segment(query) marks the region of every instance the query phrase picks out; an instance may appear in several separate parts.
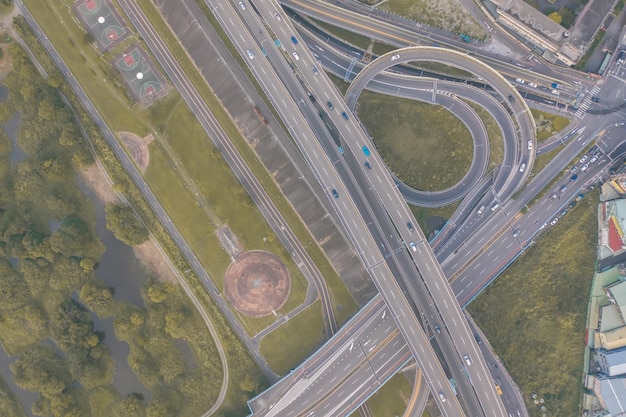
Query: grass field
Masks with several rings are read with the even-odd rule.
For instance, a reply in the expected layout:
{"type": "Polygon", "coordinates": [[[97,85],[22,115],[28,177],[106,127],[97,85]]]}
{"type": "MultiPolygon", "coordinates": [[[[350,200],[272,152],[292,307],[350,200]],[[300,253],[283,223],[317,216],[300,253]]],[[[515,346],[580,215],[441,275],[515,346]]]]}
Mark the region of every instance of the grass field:
{"type": "MultiPolygon", "coordinates": [[[[158,138],[151,146],[151,164],[145,177],[204,265],[218,284],[230,258],[220,247],[213,234],[215,219],[207,216],[196,204],[200,198],[184,186],[186,179],[180,175],[181,169],[173,170],[174,158],[157,145],[162,141],[174,150],[176,159],[180,159],[194,186],[206,193],[215,192],[215,183],[223,186],[233,184],[233,188],[219,196],[211,194],[200,196],[210,201],[211,208],[221,221],[233,229],[247,249],[264,248],[280,255],[294,275],[295,286],[292,290],[292,296],[283,310],[293,307],[303,300],[305,285],[301,275],[247,195],[211,144],[186,106],[179,103],[180,97],[174,92],[166,99],[148,110],[139,108],[127,99],[127,94],[120,84],[108,61],[118,50],[100,56],[88,45],[82,44],[83,32],[71,21],[70,9],[63,2],[51,3],[40,0],[30,0],[27,5],[46,30],[47,35],[58,47],[60,53],[112,129],[131,131],[141,136],[154,131],[158,138]]],[[[232,139],[236,141],[264,185],[301,239],[311,240],[309,235],[280,193],[272,179],[256,159],[214,97],[210,97],[206,100],[232,139]]],[[[356,305],[342,283],[317,246],[311,246],[309,251],[329,283],[334,299],[338,319],[344,321],[356,310],[356,305]]],[[[248,320],[244,324],[252,334],[266,325],[267,320],[253,321],[248,320]]],[[[193,65],[179,52],[180,61],[188,71],[193,65]]],[[[198,84],[198,90],[206,96],[210,95],[208,88],[198,84]]],[[[200,79],[197,73],[192,79],[199,84],[200,79]]],[[[172,36],[165,34],[167,39],[172,43],[172,36]]],[[[152,17],[158,16],[153,10],[152,17]]],[[[134,41],[139,42],[135,34],[134,41]]],[[[156,26],[166,27],[161,23],[156,26]]],[[[320,319],[317,323],[322,328],[320,319]]]]}
{"type": "Polygon", "coordinates": [[[498,355],[506,362],[507,368],[522,390],[532,417],[541,416],[539,408],[533,404],[530,395],[536,393],[547,401],[545,405],[552,416],[571,416],[577,414],[580,398],[586,311],[590,286],[596,260],[597,226],[597,205],[599,196],[597,191],[590,194],[559,221],[557,225],[551,228],[490,287],[469,306],[471,314],[488,337],[498,355]]]}
{"type": "Polygon", "coordinates": [[[408,18],[418,22],[422,23],[454,33],[467,35],[474,39],[481,40],[485,39],[486,35],[484,31],[469,12],[457,0],[439,0],[435,1],[421,0],[389,0],[380,4],[379,8],[408,18]]]}
{"type": "Polygon", "coordinates": [[[412,388],[403,373],[397,373],[382,386],[367,402],[370,410],[375,417],[391,417],[402,416],[405,410],[412,393],[412,388]]]}
{"type": "Polygon", "coordinates": [[[566,128],[570,121],[568,118],[550,113],[545,112],[534,109],[530,109],[535,121],[537,128],[537,143],[541,142],[558,132],[566,128]]]}
{"type": "Polygon", "coordinates": [[[472,107],[482,121],[486,129],[489,141],[489,152],[490,150],[489,161],[487,171],[491,170],[497,166],[501,165],[504,157],[504,141],[501,129],[492,115],[487,111],[477,104],[469,101],[465,102],[471,107],[472,107]]]}
{"type": "Polygon", "coordinates": [[[416,189],[434,191],[445,189],[457,183],[467,173],[473,157],[473,145],[470,133],[464,124],[451,113],[441,106],[364,91],[358,99],[358,114],[372,136],[380,154],[387,165],[400,179],[416,189]]]}
{"type": "Polygon", "coordinates": [[[296,367],[312,354],[316,348],[320,346],[324,338],[320,301],[316,302],[292,319],[262,339],[260,345],[260,352],[274,371],[281,376],[286,374],[292,369],[296,367]]]}

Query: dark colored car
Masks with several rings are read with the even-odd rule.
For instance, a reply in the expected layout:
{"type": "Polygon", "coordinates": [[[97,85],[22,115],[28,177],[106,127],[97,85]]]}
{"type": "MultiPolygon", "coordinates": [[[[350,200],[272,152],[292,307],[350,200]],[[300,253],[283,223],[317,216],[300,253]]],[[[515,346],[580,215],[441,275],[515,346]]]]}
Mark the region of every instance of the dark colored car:
{"type": "Polygon", "coordinates": [[[513,95],[509,95],[508,98],[508,100],[512,103],[516,102],[515,101],[515,99],[513,95]]]}
{"type": "Polygon", "coordinates": [[[372,168],[370,163],[367,161],[365,161],[364,165],[368,170],[372,168]]]}
{"type": "Polygon", "coordinates": [[[414,228],[411,222],[408,222],[407,224],[407,228],[410,232],[414,231],[414,228]]]}
{"type": "Polygon", "coordinates": [[[327,101],[327,107],[331,110],[335,109],[334,108],[333,104],[329,101],[327,101]]]}
{"type": "Polygon", "coordinates": [[[344,119],[347,120],[349,119],[348,114],[346,112],[342,112],[341,114],[344,119]]]}
{"type": "Polygon", "coordinates": [[[298,41],[296,37],[295,36],[291,36],[291,41],[292,41],[294,45],[298,44],[298,41]]]}
{"type": "Polygon", "coordinates": [[[570,181],[572,181],[572,182],[576,181],[578,177],[577,174],[575,174],[570,177],[570,181]]]}
{"type": "Polygon", "coordinates": [[[593,96],[592,98],[591,96],[591,99],[593,102],[598,103],[600,102],[600,100],[597,96],[593,96]]]}
{"type": "Polygon", "coordinates": [[[337,193],[336,189],[332,189],[332,193],[333,197],[337,199],[339,196],[338,191],[337,193]]]}

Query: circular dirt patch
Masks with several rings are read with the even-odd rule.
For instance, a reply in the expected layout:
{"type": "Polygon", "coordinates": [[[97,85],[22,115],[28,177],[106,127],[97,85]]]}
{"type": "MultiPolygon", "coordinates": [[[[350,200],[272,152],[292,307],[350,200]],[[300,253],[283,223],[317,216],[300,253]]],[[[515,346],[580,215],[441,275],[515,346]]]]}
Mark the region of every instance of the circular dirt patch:
{"type": "Polygon", "coordinates": [[[290,290],[290,277],[289,272],[278,256],[264,251],[247,251],[238,256],[235,262],[228,267],[225,277],[224,290],[227,299],[236,309],[247,316],[256,317],[266,316],[280,309],[288,298],[290,290]]]}

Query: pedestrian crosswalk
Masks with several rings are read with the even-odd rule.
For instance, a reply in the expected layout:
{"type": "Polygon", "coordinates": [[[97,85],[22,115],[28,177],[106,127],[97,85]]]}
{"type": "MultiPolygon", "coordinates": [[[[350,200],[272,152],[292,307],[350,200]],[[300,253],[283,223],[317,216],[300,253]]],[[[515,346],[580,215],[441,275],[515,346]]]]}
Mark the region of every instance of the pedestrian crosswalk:
{"type": "Polygon", "coordinates": [[[600,89],[598,86],[594,86],[590,92],[590,94],[586,95],[583,101],[579,106],[575,114],[575,116],[581,119],[583,118],[586,113],[587,110],[591,104],[591,97],[595,96],[599,93],[600,89]]]}

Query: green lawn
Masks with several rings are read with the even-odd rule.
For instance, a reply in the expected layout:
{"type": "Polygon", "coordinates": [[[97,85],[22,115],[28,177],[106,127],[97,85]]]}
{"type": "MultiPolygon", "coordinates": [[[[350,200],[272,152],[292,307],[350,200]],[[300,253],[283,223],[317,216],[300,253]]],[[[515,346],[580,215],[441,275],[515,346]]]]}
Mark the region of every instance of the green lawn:
{"type": "Polygon", "coordinates": [[[535,121],[537,128],[537,143],[541,142],[564,129],[569,125],[570,119],[565,117],[546,112],[541,111],[534,109],[530,109],[535,121]]]}
{"type": "Polygon", "coordinates": [[[580,202],[507,270],[502,276],[469,306],[469,310],[494,347],[496,352],[505,362],[509,371],[522,390],[532,416],[537,417],[541,415],[539,408],[533,404],[530,395],[536,393],[545,400],[549,415],[558,416],[577,415],[582,387],[583,356],[586,312],[590,286],[596,261],[598,192],[593,192],[580,202]]]}
{"type": "Polygon", "coordinates": [[[260,345],[260,352],[274,371],[281,376],[286,374],[292,369],[296,367],[312,354],[321,344],[324,340],[323,327],[320,302],[318,300],[294,318],[288,321],[277,329],[262,339],[260,345]]]}
{"type": "Polygon", "coordinates": [[[372,136],[380,154],[391,170],[401,179],[409,185],[417,189],[435,191],[442,190],[454,185],[465,175],[471,164],[473,156],[473,145],[470,133],[464,124],[450,112],[441,106],[364,91],[358,99],[358,114],[372,136]]]}
{"type": "MultiPolygon", "coordinates": [[[[374,417],[395,417],[403,415],[412,393],[412,388],[403,373],[397,373],[390,379],[371,397],[367,400],[367,404],[374,417]]],[[[423,389],[428,389],[424,385],[423,389]]]]}

